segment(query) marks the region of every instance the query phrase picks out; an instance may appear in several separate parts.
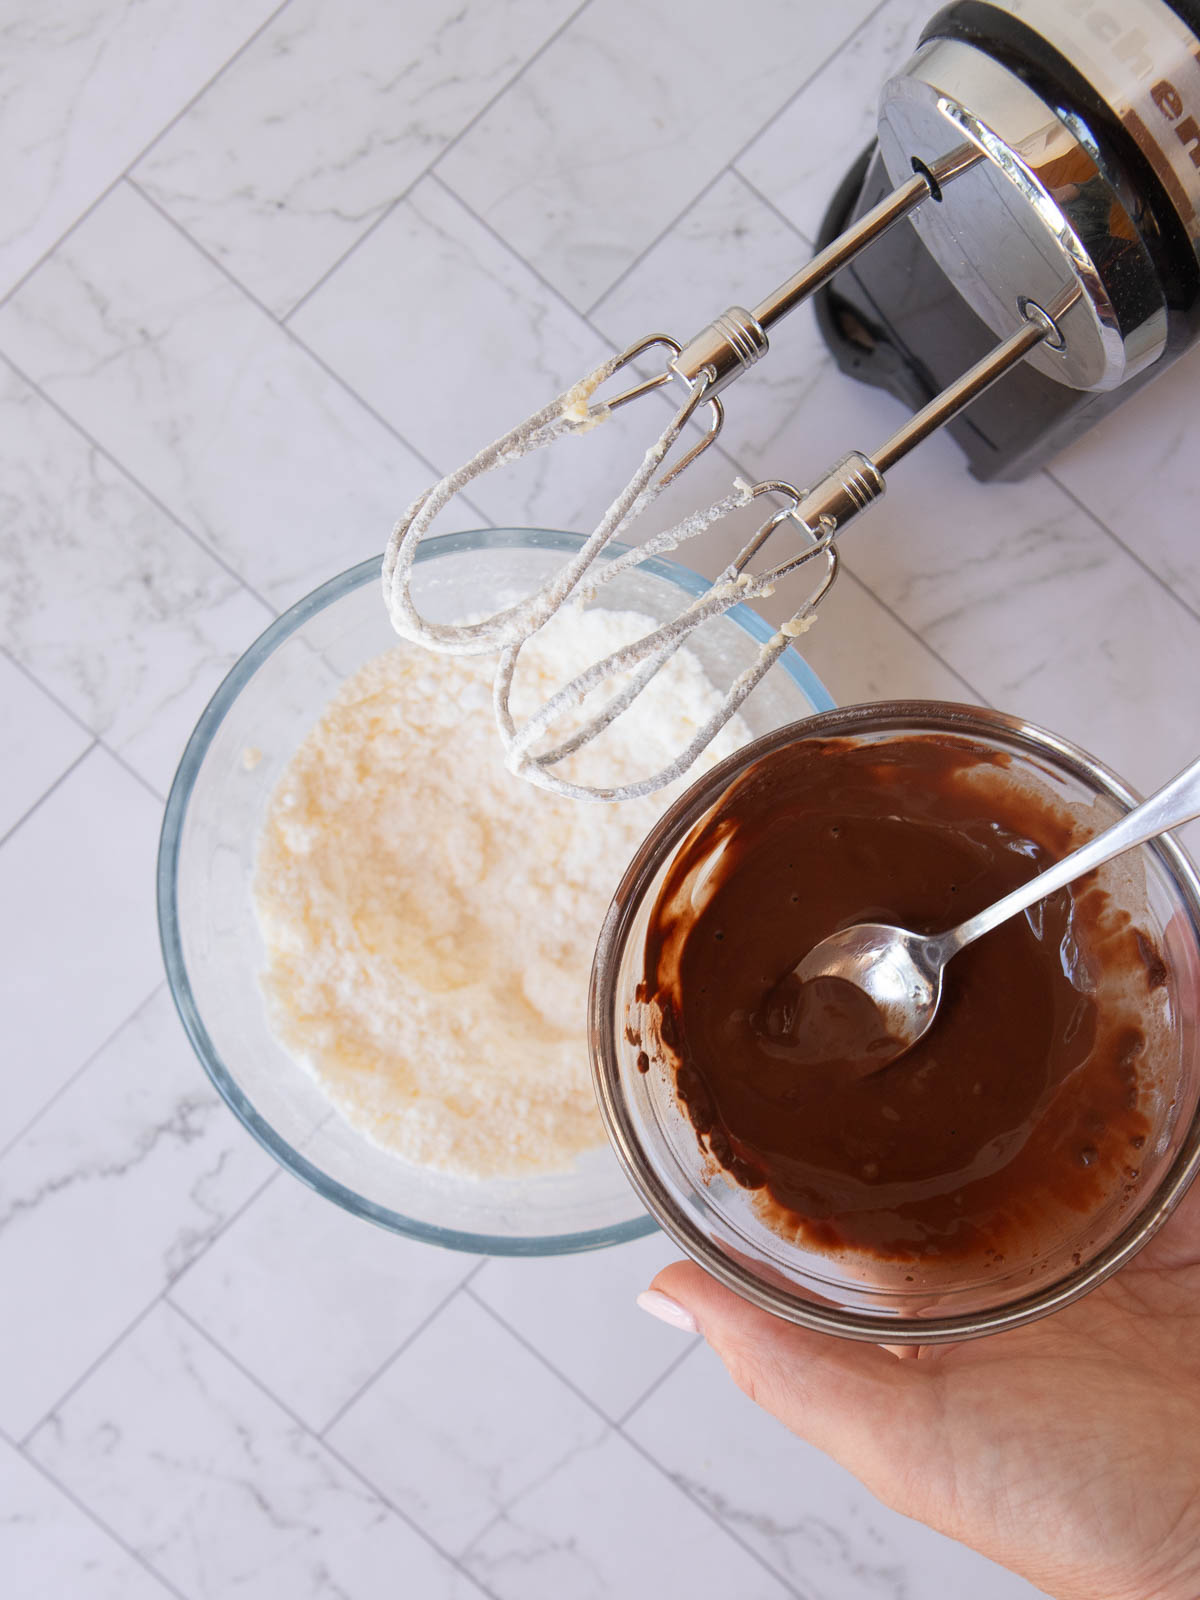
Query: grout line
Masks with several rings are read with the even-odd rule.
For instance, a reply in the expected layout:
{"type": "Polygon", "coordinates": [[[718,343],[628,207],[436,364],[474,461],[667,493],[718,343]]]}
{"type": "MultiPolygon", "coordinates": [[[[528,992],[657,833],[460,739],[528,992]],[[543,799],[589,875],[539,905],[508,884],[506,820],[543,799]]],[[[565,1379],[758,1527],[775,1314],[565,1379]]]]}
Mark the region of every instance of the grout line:
{"type": "MultiPolygon", "coordinates": [[[[799,1597],[797,1591],[733,1528],[729,1525],[699,1496],[673,1476],[658,1460],[635,1439],[626,1434],[621,1423],[616,1422],[545,1355],[498,1312],[468,1287],[463,1292],[479,1306],[598,1416],[639,1455],[746,1553],[755,1563],[799,1597]]],[[[519,1494],[511,1504],[519,1503],[519,1494]]],[[[694,1344],[683,1354],[690,1354],[694,1344]]]]}
{"type": "Polygon", "coordinates": [[[840,565],[840,576],[850,580],[874,600],[877,604],[899,628],[915,642],[974,697],[981,706],[994,709],[994,703],[978,689],[915,628],[850,567],[843,558],[840,565]]]}
{"type": "MultiPolygon", "coordinates": [[[[280,1177],[284,1170],[279,1164],[274,1164],[264,1180],[227,1216],[208,1238],[200,1249],[173,1273],[160,1292],[159,1298],[173,1307],[179,1309],[171,1297],[175,1289],[189,1273],[233,1227],[280,1177]]],[[[257,1147],[257,1141],[242,1127],[241,1132],[257,1147]]]]}
{"type": "Polygon", "coordinates": [[[512,75],[431,159],[406,187],[388,203],[380,214],[318,278],[279,320],[284,326],[308,301],[413,192],[416,188],[482,119],[559,37],[591,5],[591,0],[583,1],[565,18],[512,75]]]}
{"type": "Polygon", "coordinates": [[[583,323],[608,351],[615,354],[623,347],[611,340],[591,319],[590,313],[580,311],[558,287],[533,263],[517,252],[513,246],[488,220],[476,213],[436,171],[431,178],[455,204],[462,208],[506,253],[526,271],[572,316],[583,323]]]}
{"type": "Polygon", "coordinates": [[[279,609],[257,590],[230,564],[228,560],[185,523],[163,500],[136,477],[125,464],[97,439],[45,389],[19,366],[6,352],[0,349],[0,359],[58,415],[130,484],[148,500],[182,533],[209,556],[225,573],[268,610],[273,619],[279,616],[279,609]]]}
{"type": "Polygon", "coordinates": [[[36,814],[47,799],[56,792],[98,746],[99,741],[93,736],[89,744],[51,783],[32,803],[28,808],[8,830],[0,836],[0,848],[36,814]]]}
{"type": "Polygon", "coordinates": [[[165,806],[166,796],[147,778],[135,768],[119,750],[100,739],[99,742],[106,753],[116,762],[154,798],[160,806],[165,806]]]}
{"type": "Polygon", "coordinates": [[[122,175],[126,175],[174,128],[199,100],[216,82],[274,23],[290,4],[292,0],[282,0],[206,82],[154,136],[144,148],[127,165],[122,175]]]}
{"type": "Polygon", "coordinates": [[[124,1029],[147,1008],[165,986],[166,979],[159,978],[152,988],[114,1028],[11,1138],[0,1149],[0,1163],[13,1149],[72,1087],[124,1029]]]}
{"type": "Polygon", "coordinates": [[[1043,474],[1058,488],[1071,503],[1085,515],[1126,554],[1193,619],[1200,622],[1200,611],[1178,593],[1163,574],[1157,571],[1100,516],[1059,479],[1050,467],[1042,468],[1043,474]]]}
{"type": "Polygon", "coordinates": [[[879,0],[875,5],[803,81],[787,100],[743,144],[730,158],[728,165],[733,168],[760,138],[777,123],[822,72],[832,64],[842,52],[853,44],[859,36],[867,31],[891,0],[879,0]]]}
{"type": "Polygon", "coordinates": [[[388,1508],[439,1555],[492,1600],[500,1600],[462,1565],[452,1553],[441,1545],[402,1508],[394,1503],[379,1487],[333,1446],[325,1440],[287,1404],[271,1391],[262,1380],[227,1349],[199,1322],[173,1301],[167,1300],[168,1309],[176,1315],[277,1408],[321,1450],[326,1452],[375,1497],[380,1503],[388,1508]]]}
{"type": "Polygon", "coordinates": [[[432,167],[432,162],[410,184],[385,205],[379,214],[314,282],[283,315],[273,314],[282,327],[290,328],[290,319],[306,305],[312,297],[330,281],[366,241],[372,237],[401,205],[408,199],[416,185],[428,174],[432,167]]]}
{"type": "Polygon", "coordinates": [[[615,1425],[624,1433],[626,1425],[658,1390],[666,1380],[674,1374],[704,1343],[703,1337],[697,1334],[685,1342],[684,1349],[630,1406],[617,1419],[615,1425]]]}
{"type": "Polygon", "coordinates": [[[179,1600],[187,1600],[186,1596],[145,1557],[85,1503],[76,1493],[52,1473],[45,1465],[23,1448],[17,1447],[20,1455],[27,1464],[56,1489],[89,1520],[128,1555],[168,1592],[179,1600]]]}
{"type": "Polygon", "coordinates": [[[103,203],[115,190],[124,176],[124,172],[119,172],[55,240],[53,244],[24,272],[14,282],[0,297],[0,308],[4,307],[50,259],[55,253],[74,233],[103,203]]]}
{"type": "Polygon", "coordinates": [[[0,655],[42,692],[92,740],[92,747],[98,747],[121,767],[153,796],[161,805],[165,805],[165,797],[154,784],[135,768],[122,753],[100,736],[33,671],[6,645],[0,645],[0,655]]]}
{"type": "Polygon", "coordinates": [[[730,171],[737,179],[762,206],[768,210],[810,250],[814,250],[814,244],[809,235],[781,210],[778,205],[738,168],[731,167],[730,171]]]}
{"type": "Polygon", "coordinates": [[[35,1435],[50,1422],[97,1370],[138,1327],[164,1299],[166,1286],[155,1294],[67,1387],[43,1414],[25,1433],[19,1441],[19,1446],[23,1452],[28,1449],[35,1435]]]}
{"type": "Polygon", "coordinates": [[[19,1444],[22,1451],[28,1447],[34,1435],[60,1411],[98,1369],[158,1306],[165,1305],[178,1312],[180,1308],[167,1297],[179,1280],[229,1229],[278,1177],[281,1170],[277,1165],[267,1177],[217,1228],[196,1255],[172,1274],[162,1286],[112,1341],[87,1366],[58,1397],[43,1415],[26,1433],[19,1444]]]}
{"type": "MultiPolygon", "coordinates": [[[[233,275],[229,268],[200,243],[131,178],[126,178],[127,185],[227,281],[278,328],[284,336],[397,441],[439,481],[444,475],[441,468],[401,433],[390,420],[362,395],[291,327],[277,316],[233,275]]],[[[489,526],[494,525],[464,494],[456,497],[489,526]]],[[[269,604],[266,600],[246,584],[251,594],[269,604]]],[[[279,616],[279,609],[272,607],[272,615],[279,616]]],[[[235,577],[241,576],[228,567],[235,577]]]]}
{"type": "Polygon", "coordinates": [[[186,114],[217,80],[277,18],[292,1],[282,0],[280,4],[265,18],[225,61],[131,159],[55,240],[51,245],[0,297],[0,308],[5,305],[99,206],[109,197],[123,179],[186,114]]]}
{"type": "Polygon", "coordinates": [[[731,169],[725,165],[700,187],[680,210],[672,215],[667,223],[644,248],[637,253],[607,286],[599,296],[582,312],[572,307],[589,322],[593,315],[608,296],[621,286],[647,259],[669,235],[711,192],[731,169]]]}
{"type": "Polygon", "coordinates": [[[260,312],[272,322],[282,325],[281,320],[271,308],[235,276],[227,265],[205,245],[196,239],[164,206],[161,202],[144,188],[135,176],[126,173],[123,182],[150,208],[230,283],[260,312]]]}
{"type": "Polygon", "coordinates": [[[482,1270],[486,1264],[486,1258],[477,1262],[460,1282],[441,1298],[429,1312],[374,1371],[354,1391],[317,1432],[317,1436],[325,1443],[331,1431],[353,1407],[369,1388],[382,1378],[395,1363],[433,1322],[449,1304],[482,1270]]]}
{"type": "Polygon", "coordinates": [[[0,644],[0,654],[17,670],[52,701],[65,715],[93,740],[97,737],[82,717],[61,699],[55,691],[43,683],[39,677],[17,656],[7,644],[0,644]]]}
{"type": "MultiPolygon", "coordinates": [[[[736,164],[759,138],[784,114],[815,80],[875,18],[890,0],[879,0],[871,12],[847,35],[840,40],[803,80],[777,111],[742,144],[715,175],[696,192],[688,202],[667,224],[621,271],[587,310],[585,314],[589,319],[606,297],[629,277],[680,222],[716,185],[727,173],[742,178],[742,174],[735,171],[736,164]]],[[[800,232],[788,219],[783,218],[796,233],[800,232]]]]}
{"type": "Polygon", "coordinates": [[[464,1288],[464,1295],[487,1313],[490,1318],[509,1333],[546,1368],[553,1373],[582,1401],[609,1426],[616,1428],[620,1425],[590,1396],[583,1390],[522,1333],[486,1300],[471,1288],[464,1288]]]}

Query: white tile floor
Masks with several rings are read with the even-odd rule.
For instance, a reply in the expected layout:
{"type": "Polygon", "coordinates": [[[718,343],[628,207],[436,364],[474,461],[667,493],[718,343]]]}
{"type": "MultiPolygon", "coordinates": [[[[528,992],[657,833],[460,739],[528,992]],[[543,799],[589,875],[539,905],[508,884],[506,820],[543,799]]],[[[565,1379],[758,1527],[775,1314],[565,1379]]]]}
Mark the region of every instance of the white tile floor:
{"type": "MultiPolygon", "coordinates": [[[[647,0],[283,0],[48,0],[0,35],[0,642],[0,969],[6,977],[0,1086],[0,1571],[12,1600],[409,1595],[451,1600],[725,1595],[860,1600],[954,1594],[1016,1600],[1024,1584],[877,1505],[856,1483],[748,1406],[702,1348],[635,1312],[631,1297],[672,1252],[660,1237],[591,1257],[483,1262],[391,1238],[328,1207],[271,1166],[214,1096],[182,1037],[163,987],[153,919],[152,868],[162,799],[187,730],[219,677],[279,607],[381,545],[394,516],[427,480],[605,352],[664,320],[684,334],[730,299],[752,301],[804,257],[826,196],[868,131],[875,88],[932,8],[913,0],[744,0],[731,30],[726,6],[647,0]]],[[[928,445],[846,547],[849,567],[807,651],[839,701],[907,694],[985,700],[1049,723],[1149,787],[1195,753],[1200,614],[1193,357],[1030,483],[981,489],[945,440],[928,445]]],[[[889,431],[896,407],[836,375],[802,316],[731,400],[726,452],[743,472],[790,475],[889,431]]],[[[480,488],[478,519],[573,525],[612,465],[541,467],[531,483],[480,488]]]]}

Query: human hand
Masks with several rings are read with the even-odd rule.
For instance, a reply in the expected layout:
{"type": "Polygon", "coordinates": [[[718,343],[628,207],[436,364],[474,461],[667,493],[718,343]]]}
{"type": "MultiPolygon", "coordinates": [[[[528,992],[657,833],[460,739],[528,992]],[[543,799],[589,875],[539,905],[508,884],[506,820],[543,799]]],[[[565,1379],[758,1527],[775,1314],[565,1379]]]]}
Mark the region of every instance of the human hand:
{"type": "Polygon", "coordinates": [[[658,1274],[643,1307],[683,1327],[690,1317],[745,1393],[798,1434],[844,1465],[887,1505],[971,1546],[1061,1600],[1197,1600],[1200,1595],[1200,1188],[1197,1184],[1158,1236],[1124,1269],[1081,1301],[1041,1321],[1007,1333],[952,1346],[921,1347],[917,1359],[798,1328],[750,1305],[691,1263],[679,1262],[658,1274]]]}

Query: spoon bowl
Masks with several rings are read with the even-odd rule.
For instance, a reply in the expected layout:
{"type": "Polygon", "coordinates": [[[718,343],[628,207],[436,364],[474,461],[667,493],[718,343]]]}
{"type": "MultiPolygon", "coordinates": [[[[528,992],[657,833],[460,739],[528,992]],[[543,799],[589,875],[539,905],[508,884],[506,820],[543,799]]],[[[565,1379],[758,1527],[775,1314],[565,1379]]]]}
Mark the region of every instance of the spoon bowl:
{"type": "MultiPolygon", "coordinates": [[[[784,981],[791,989],[793,978],[802,991],[827,979],[850,985],[870,1001],[873,1012],[857,1009],[853,1035],[846,1040],[851,1071],[862,1077],[881,1069],[913,1046],[932,1027],[941,998],[944,964],[931,955],[932,942],[900,927],[878,923],[862,923],[839,930],[815,946],[784,981]]],[[[798,995],[793,1002],[792,1014],[799,1020],[798,995]]]]}
{"type": "Polygon", "coordinates": [[[959,951],[1003,922],[1117,856],[1200,815],[1200,757],[1157,792],[1091,841],[966,921],[943,933],[923,936],[897,926],[865,922],[839,930],[818,943],[777,985],[767,1006],[773,1017],[785,1016],[796,1030],[815,1018],[827,1038],[831,1035],[832,1010],[827,1002],[806,1003],[805,987],[834,982],[850,986],[870,1002],[865,1028],[862,1009],[837,1008],[839,1016],[854,1018],[836,1039],[829,1057],[857,1077],[869,1075],[903,1055],[931,1029],[940,1003],[944,966],[959,951]]]}

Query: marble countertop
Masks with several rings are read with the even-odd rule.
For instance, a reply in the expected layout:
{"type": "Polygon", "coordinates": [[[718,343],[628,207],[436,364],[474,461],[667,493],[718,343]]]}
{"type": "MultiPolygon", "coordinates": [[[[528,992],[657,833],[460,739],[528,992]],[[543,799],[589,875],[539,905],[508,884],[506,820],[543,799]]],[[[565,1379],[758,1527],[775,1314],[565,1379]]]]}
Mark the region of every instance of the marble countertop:
{"type": "MultiPolygon", "coordinates": [[[[732,299],[751,302],[804,259],[827,196],[870,130],[876,89],[934,7],[911,0],[745,0],[741,7],[635,0],[57,0],[0,30],[0,968],[5,975],[0,1161],[0,1564],[12,1600],[194,1600],[230,1596],[536,1600],[658,1596],[890,1600],[949,1595],[1008,1600],[1033,1592],[1009,1574],[880,1506],[848,1476],[749,1405],[702,1346],[636,1312],[632,1297],[675,1252],[659,1237],[592,1255],[536,1261],[474,1259],[391,1237],[343,1214],[276,1169],[217,1099],[185,1042],[164,988],[154,920],[153,869],[162,802],[186,734],[215,684],[271,617],[319,581],[380,549],[395,515],[429,480],[608,352],[664,321],[684,336],[732,299]]],[[[914,695],[985,702],[1051,725],[1147,788],[1195,755],[1200,552],[1193,525],[1200,470],[1193,356],[1030,482],[981,488],[945,438],[896,471],[888,497],[845,541],[845,572],[805,650],[839,702],[914,695]]],[[[723,457],[707,456],[690,493],[743,473],[793,476],[885,435],[901,415],[894,403],[837,375],[802,312],[732,399],[723,457]]],[[[602,458],[479,487],[467,519],[575,527],[604,472],[602,458]]]]}

